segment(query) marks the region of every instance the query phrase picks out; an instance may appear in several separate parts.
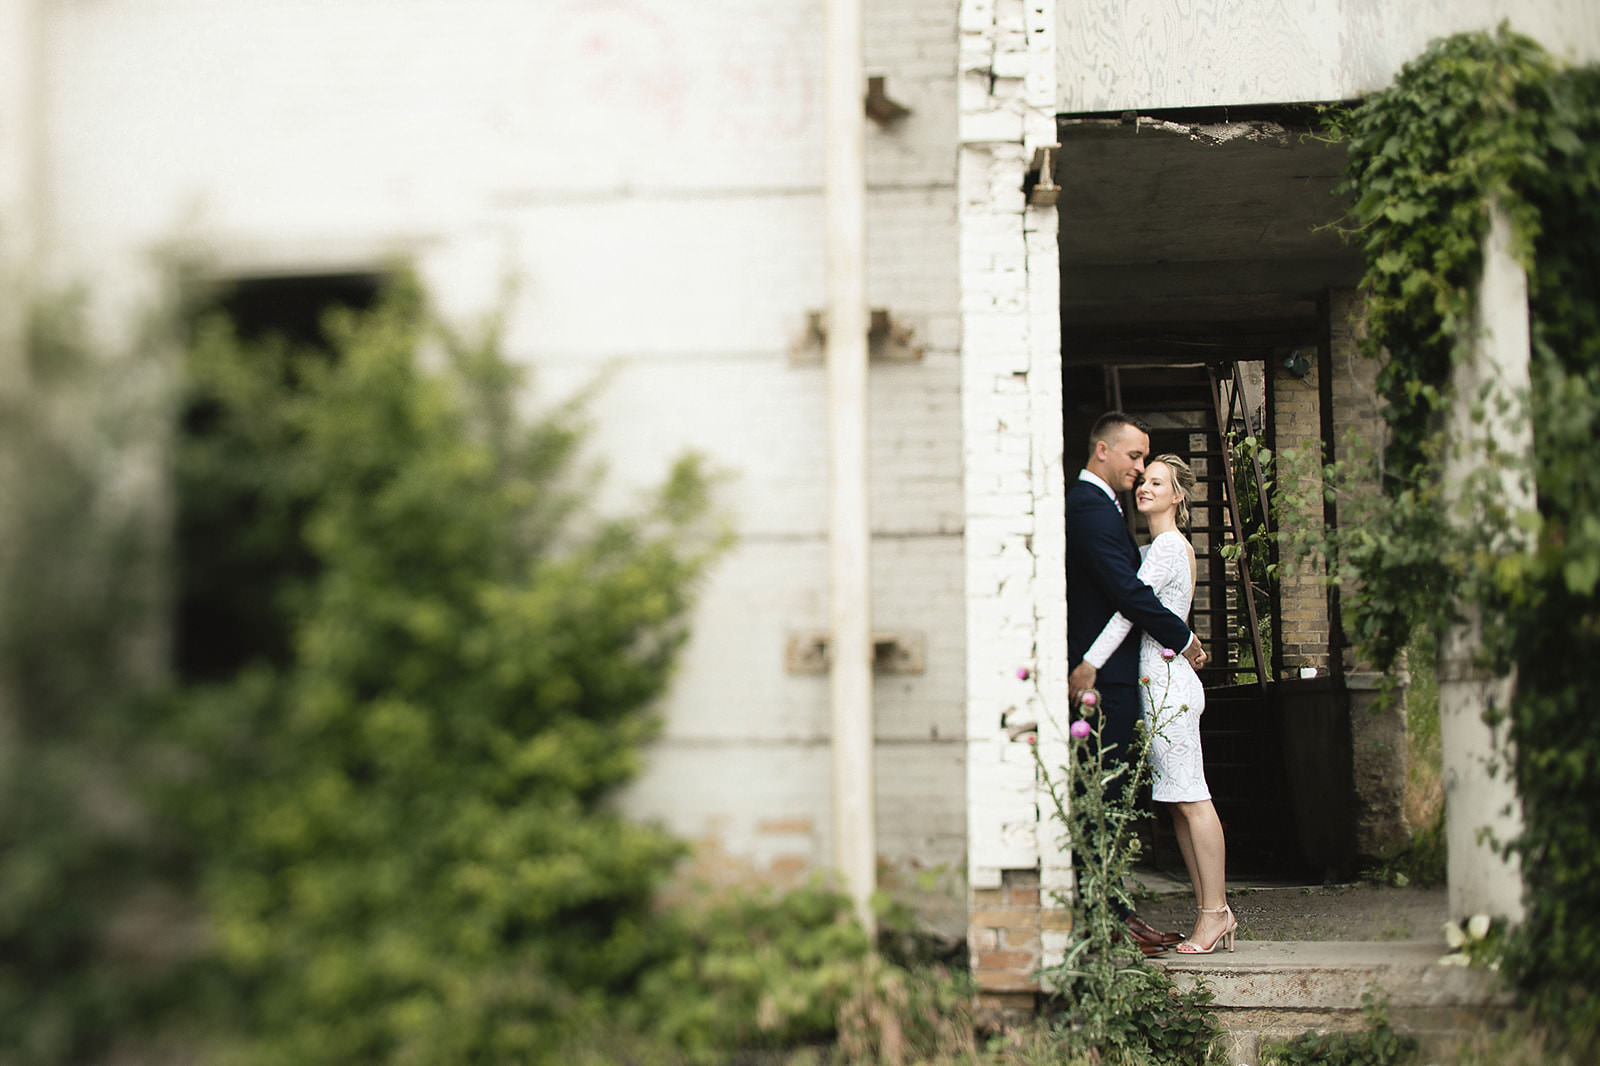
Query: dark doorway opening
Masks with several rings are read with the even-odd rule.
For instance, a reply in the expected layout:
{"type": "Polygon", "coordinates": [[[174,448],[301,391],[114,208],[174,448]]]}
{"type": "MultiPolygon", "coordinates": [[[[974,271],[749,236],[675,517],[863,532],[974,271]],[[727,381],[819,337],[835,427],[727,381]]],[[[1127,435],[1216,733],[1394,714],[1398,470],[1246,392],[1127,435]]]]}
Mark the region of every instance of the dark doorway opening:
{"type": "MultiPolygon", "coordinates": [[[[1332,229],[1344,206],[1334,194],[1346,160],[1343,149],[1314,134],[1314,116],[1302,107],[1217,112],[1059,116],[1055,180],[1059,187],[1064,443],[1069,477],[1083,458],[1089,426],[1104,410],[1121,408],[1152,423],[1152,450],[1188,457],[1204,481],[1205,507],[1194,509],[1193,540],[1202,562],[1192,623],[1211,655],[1202,730],[1209,784],[1227,829],[1229,874],[1298,878],[1310,872],[1299,842],[1294,783],[1289,780],[1285,707],[1275,691],[1281,670],[1277,604],[1263,572],[1239,567],[1218,550],[1255,527],[1247,490],[1249,475],[1229,446],[1251,434],[1271,447],[1274,430],[1273,377],[1292,353],[1319,350],[1327,331],[1325,292],[1356,285],[1361,256],[1332,229]],[[1248,423],[1229,402],[1251,392],[1248,423]]],[[[1157,863],[1177,862],[1165,816],[1153,820],[1157,863]]]]}
{"type": "MultiPolygon", "coordinates": [[[[1200,672],[1208,696],[1201,724],[1207,777],[1217,809],[1227,828],[1230,871],[1277,875],[1299,873],[1292,842],[1296,831],[1287,803],[1282,724],[1269,685],[1277,675],[1277,602],[1262,559],[1253,567],[1248,557],[1228,559],[1223,550],[1264,525],[1267,516],[1245,489],[1256,473],[1242,458],[1237,443],[1249,435],[1271,445],[1271,405],[1265,402],[1266,365],[1260,360],[1209,363],[1067,366],[1067,438],[1085,440],[1094,421],[1104,410],[1119,409],[1138,416],[1150,426],[1151,456],[1172,453],[1187,461],[1198,478],[1189,531],[1199,565],[1190,625],[1206,645],[1210,664],[1200,672]]],[[[1183,864],[1165,817],[1157,817],[1148,843],[1159,865],[1183,864]]],[[[1130,500],[1124,500],[1131,532],[1141,545],[1149,539],[1130,500]]]]}
{"type": "MultiPolygon", "coordinates": [[[[175,524],[174,668],[181,679],[192,682],[228,678],[253,661],[280,664],[290,655],[292,636],[283,618],[285,594],[314,573],[316,567],[299,534],[306,502],[263,487],[273,460],[203,399],[191,402],[181,414],[175,524]],[[209,457],[203,462],[184,461],[203,452],[209,457]]],[[[334,358],[323,327],[326,314],[334,308],[369,309],[379,300],[386,281],[382,275],[367,273],[240,277],[195,298],[186,312],[191,337],[208,316],[225,315],[250,355],[272,365],[275,387],[287,392],[295,388],[290,352],[334,358]]]]}

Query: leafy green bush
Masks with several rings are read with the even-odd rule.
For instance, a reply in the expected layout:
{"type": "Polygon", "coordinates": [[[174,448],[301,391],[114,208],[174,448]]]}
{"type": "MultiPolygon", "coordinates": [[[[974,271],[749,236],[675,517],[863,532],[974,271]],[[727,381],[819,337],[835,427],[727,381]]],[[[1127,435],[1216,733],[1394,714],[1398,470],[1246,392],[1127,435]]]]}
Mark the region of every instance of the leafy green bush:
{"type": "Polygon", "coordinates": [[[680,461],[656,499],[638,517],[602,520],[583,513],[584,472],[571,469],[583,432],[575,407],[525,426],[516,416],[514,381],[491,336],[475,345],[430,329],[416,290],[402,284],[373,313],[340,313],[330,323],[332,358],[240,344],[222,321],[206,324],[194,345],[185,408],[205,413],[205,431],[186,436],[177,463],[184,497],[251,499],[276,535],[297,536],[311,565],[285,575],[271,606],[284,625],[288,655],[259,657],[232,677],[190,687],[174,702],[173,741],[186,769],[164,791],[164,806],[190,839],[217,949],[238,990],[234,1018],[242,1061],[294,1063],[544,1061],[565,1035],[595,1021],[670,944],[658,931],[652,895],[683,849],[663,832],[624,821],[606,800],[634,771],[685,630],[696,581],[721,541],[705,521],[709,482],[693,460],[680,461]]]}
{"type": "MultiPolygon", "coordinates": [[[[33,460],[4,471],[11,500],[4,571],[4,686],[16,714],[0,794],[0,1063],[96,1062],[115,1049],[159,1061],[701,1063],[825,1046],[829,1060],[893,1063],[972,1051],[970,994],[962,974],[872,952],[845,896],[818,887],[662,907],[654,891],[683,848],[660,831],[625,823],[608,804],[653,729],[649,707],[669,675],[697,578],[725,541],[707,515],[708,481],[685,462],[638,517],[604,521],[584,509],[590,473],[576,465],[584,427],[576,403],[524,424],[514,378],[490,337],[475,346],[433,331],[415,290],[402,284],[375,313],[335,317],[331,354],[240,341],[221,320],[196,328],[177,406],[147,360],[99,361],[68,305],[41,317],[31,339],[36,387],[4,412],[11,455],[33,460]],[[161,697],[159,510],[114,507],[126,456],[160,444],[173,409],[184,417],[173,460],[184,524],[180,596],[211,597],[235,631],[192,660],[188,685],[161,697]]],[[[887,915],[896,945],[916,942],[887,915]]]]}
{"type": "Polygon", "coordinates": [[[631,1029],[702,1062],[716,1062],[734,1050],[779,1049],[832,1044],[838,1062],[901,1063],[974,1047],[970,988],[964,975],[918,961],[894,962],[875,952],[846,895],[816,884],[782,894],[766,890],[726,891],[708,902],[680,905],[661,916],[671,929],[672,955],[646,973],[618,1017],[631,1029]]]}
{"type": "Polygon", "coordinates": [[[633,1008],[638,1012],[637,1024],[675,1045],[700,1054],[740,1047],[784,1047],[832,1036],[840,1007],[858,981],[871,946],[861,926],[852,920],[847,899],[815,886],[780,896],[769,892],[734,893],[708,906],[682,906],[671,914],[677,937],[671,959],[642,978],[633,1008]]]}
{"type": "Polygon", "coordinates": [[[1363,593],[1348,615],[1358,641],[1381,669],[1392,661],[1418,621],[1442,632],[1463,603],[1482,613],[1485,658],[1495,670],[1517,669],[1518,689],[1510,714],[1525,832],[1515,843],[1529,889],[1527,919],[1509,944],[1508,968],[1531,999],[1581,1032],[1600,1030],[1600,999],[1590,991],[1593,960],[1600,952],[1600,844],[1590,815],[1600,800],[1600,738],[1592,727],[1600,708],[1587,668],[1600,654],[1600,468],[1591,457],[1600,430],[1600,264],[1592,236],[1600,226],[1600,67],[1561,68],[1537,43],[1503,28],[1496,34],[1462,34],[1435,42],[1386,89],[1369,97],[1338,123],[1350,146],[1345,188],[1356,196],[1352,222],[1367,257],[1368,353],[1384,361],[1378,378],[1392,435],[1383,458],[1385,505],[1359,523],[1342,522],[1334,549],[1337,577],[1358,579],[1363,593]],[[1490,197],[1501,202],[1515,230],[1514,249],[1529,270],[1532,387],[1523,412],[1535,441],[1530,464],[1486,444],[1464,501],[1470,521],[1455,520],[1440,478],[1443,415],[1453,404],[1482,402],[1450,394],[1450,369],[1475,332],[1474,305],[1490,197]],[[1537,515],[1514,515],[1496,490],[1499,476],[1529,476],[1538,500],[1537,515]]]}
{"type": "Polygon", "coordinates": [[[1263,1066],[1401,1066],[1416,1060],[1419,1044],[1415,1037],[1397,1032],[1390,1024],[1385,1005],[1368,993],[1362,998],[1367,1027],[1354,1032],[1306,1032],[1287,1041],[1266,1044],[1260,1053],[1263,1066]]]}
{"type": "Polygon", "coordinates": [[[193,995],[193,926],[172,881],[179,862],[173,840],[138,807],[138,786],[152,753],[137,734],[138,712],[159,678],[160,526],[151,440],[166,412],[153,345],[106,356],[90,338],[81,293],[10,293],[13,308],[25,309],[25,327],[0,357],[21,375],[0,398],[0,524],[0,706],[5,737],[0,745],[0,1062],[46,1066],[101,1056],[114,1040],[131,1048],[145,1022],[193,995]]]}

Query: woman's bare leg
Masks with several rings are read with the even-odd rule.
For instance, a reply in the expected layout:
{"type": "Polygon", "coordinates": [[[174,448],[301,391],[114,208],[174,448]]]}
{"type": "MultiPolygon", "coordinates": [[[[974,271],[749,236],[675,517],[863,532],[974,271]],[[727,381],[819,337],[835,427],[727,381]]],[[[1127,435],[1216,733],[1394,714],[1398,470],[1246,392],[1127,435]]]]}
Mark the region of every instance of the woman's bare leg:
{"type": "Polygon", "coordinates": [[[1184,836],[1188,838],[1189,848],[1185,853],[1200,910],[1190,940],[1203,945],[1210,944],[1227,925],[1230,916],[1223,911],[1226,906],[1225,864],[1226,848],[1222,827],[1212,802],[1208,800],[1173,804],[1174,827],[1182,849],[1184,836]]]}
{"type": "Polygon", "coordinates": [[[1173,804],[1172,818],[1175,837],[1194,891],[1196,908],[1202,906],[1199,874],[1196,867],[1194,849],[1187,819],[1181,816],[1173,804]]]}

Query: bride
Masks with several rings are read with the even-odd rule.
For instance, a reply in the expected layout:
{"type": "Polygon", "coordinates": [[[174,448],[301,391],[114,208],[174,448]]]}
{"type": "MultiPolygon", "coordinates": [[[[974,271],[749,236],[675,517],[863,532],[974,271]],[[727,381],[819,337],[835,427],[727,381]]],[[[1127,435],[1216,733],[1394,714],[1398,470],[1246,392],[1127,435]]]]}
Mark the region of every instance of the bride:
{"type": "MultiPolygon", "coordinates": [[[[1225,837],[1204,776],[1199,726],[1205,703],[1204,688],[1187,660],[1146,635],[1141,638],[1140,660],[1142,717],[1149,734],[1153,799],[1170,807],[1174,830],[1195,894],[1197,919],[1189,937],[1174,949],[1180,954],[1210,954],[1221,943],[1232,952],[1237,923],[1225,897],[1225,837]]],[[[1168,454],[1150,460],[1135,492],[1136,508],[1145,518],[1152,538],[1137,574],[1178,617],[1188,617],[1196,581],[1195,550],[1179,528],[1189,525],[1188,500],[1197,482],[1194,473],[1180,457],[1168,454]]],[[[1103,663],[1128,634],[1133,624],[1119,613],[1111,619],[1084,657],[1086,663],[1103,663]]]]}

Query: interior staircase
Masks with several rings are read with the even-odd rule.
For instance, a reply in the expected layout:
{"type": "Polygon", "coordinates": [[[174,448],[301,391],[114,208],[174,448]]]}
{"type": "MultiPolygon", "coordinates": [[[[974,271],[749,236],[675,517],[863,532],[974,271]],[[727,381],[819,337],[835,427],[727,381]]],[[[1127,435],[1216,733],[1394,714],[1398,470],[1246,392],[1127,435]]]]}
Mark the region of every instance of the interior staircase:
{"type": "MultiPolygon", "coordinates": [[[[1259,623],[1268,606],[1268,593],[1251,580],[1248,566],[1224,559],[1218,548],[1234,542],[1234,530],[1265,522],[1267,516],[1244,509],[1234,493],[1235,469],[1242,461],[1230,445],[1229,435],[1256,435],[1258,430],[1236,363],[1114,367],[1106,369],[1106,404],[1113,409],[1136,411],[1151,424],[1151,455],[1174,453],[1190,464],[1198,481],[1189,530],[1200,562],[1191,624],[1205,642],[1210,664],[1200,672],[1208,694],[1201,725],[1208,785],[1228,836],[1230,870],[1265,876],[1298,874],[1301,856],[1293,845],[1295,828],[1286,779],[1282,717],[1270,680],[1269,645],[1263,646],[1259,623]]],[[[1177,861],[1176,844],[1164,819],[1154,819],[1152,845],[1156,862],[1177,861]]]]}

